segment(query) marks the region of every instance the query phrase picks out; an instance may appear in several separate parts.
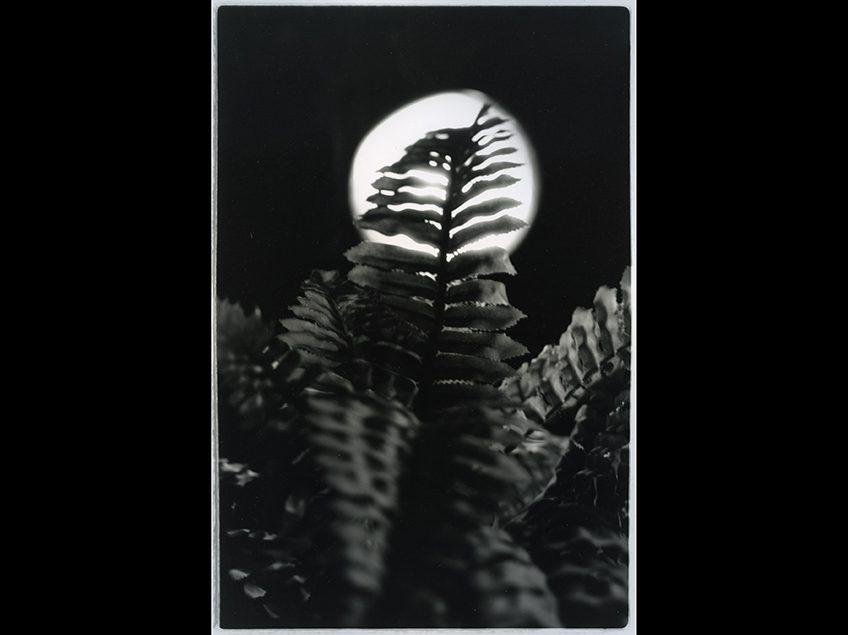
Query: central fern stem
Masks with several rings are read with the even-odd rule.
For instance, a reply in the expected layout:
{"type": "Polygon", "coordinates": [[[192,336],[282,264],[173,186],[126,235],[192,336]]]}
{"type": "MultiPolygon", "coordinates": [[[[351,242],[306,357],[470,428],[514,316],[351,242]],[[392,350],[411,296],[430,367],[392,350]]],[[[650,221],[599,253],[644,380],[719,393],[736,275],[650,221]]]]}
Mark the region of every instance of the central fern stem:
{"type": "Polygon", "coordinates": [[[423,364],[422,379],[422,388],[419,394],[418,403],[425,417],[429,417],[431,410],[430,396],[434,378],[434,369],[435,359],[438,353],[440,335],[444,325],[445,300],[447,285],[447,259],[450,248],[450,232],[452,228],[452,213],[457,196],[456,185],[462,181],[457,178],[457,172],[468,156],[462,156],[457,160],[450,162],[451,169],[448,175],[449,182],[444,203],[442,207],[441,240],[438,256],[438,266],[436,276],[436,289],[433,305],[433,325],[429,335],[428,346],[423,364]]]}

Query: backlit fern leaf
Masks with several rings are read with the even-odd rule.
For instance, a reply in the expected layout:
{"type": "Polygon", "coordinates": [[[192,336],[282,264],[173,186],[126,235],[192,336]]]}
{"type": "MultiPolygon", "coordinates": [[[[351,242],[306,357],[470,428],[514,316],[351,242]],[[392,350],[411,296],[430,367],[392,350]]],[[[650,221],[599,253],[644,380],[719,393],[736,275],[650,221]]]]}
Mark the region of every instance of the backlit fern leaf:
{"type": "Polygon", "coordinates": [[[468,250],[479,239],[520,229],[527,224],[503,212],[520,205],[515,199],[480,197],[486,192],[511,185],[518,180],[507,171],[520,164],[501,161],[488,163],[491,157],[515,152],[514,148],[502,145],[513,134],[502,126],[507,120],[489,115],[489,105],[485,105],[469,127],[432,131],[407,148],[400,160],[381,169],[382,176],[372,184],[376,191],[368,200],[376,205],[357,220],[357,227],[390,236],[401,235],[434,249],[435,255],[387,244],[364,242],[344,254],[355,265],[347,277],[356,284],[380,291],[384,301],[402,312],[427,332],[429,338],[423,360],[422,387],[417,409],[428,415],[466,401],[476,401],[481,393],[491,395],[487,388],[515,372],[503,360],[527,353],[525,348],[501,332],[525,316],[508,302],[504,283],[481,276],[516,273],[504,248],[468,250]],[[420,175],[422,170],[431,175],[435,170],[445,183],[437,183],[420,175]]]}

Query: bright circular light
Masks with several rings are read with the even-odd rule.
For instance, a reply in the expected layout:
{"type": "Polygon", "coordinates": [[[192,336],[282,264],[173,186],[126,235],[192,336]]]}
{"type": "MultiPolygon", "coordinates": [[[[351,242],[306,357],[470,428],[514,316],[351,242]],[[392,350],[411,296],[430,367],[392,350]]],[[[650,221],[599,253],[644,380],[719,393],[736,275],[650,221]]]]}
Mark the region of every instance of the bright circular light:
{"type": "MultiPolygon", "coordinates": [[[[484,192],[475,202],[497,197],[510,197],[521,202],[519,206],[480,220],[489,220],[501,215],[510,215],[525,221],[528,226],[515,232],[486,237],[466,246],[470,251],[495,246],[503,247],[510,252],[514,251],[528,232],[535,216],[538,197],[538,177],[535,155],[528,138],[516,120],[493,100],[479,91],[467,90],[435,94],[410,103],[389,115],[365,136],[356,151],[350,176],[349,193],[353,217],[357,218],[375,206],[366,199],[377,191],[370,185],[380,176],[379,169],[395,162],[404,155],[404,149],[431,131],[446,128],[459,128],[471,125],[485,102],[493,105],[488,113],[511,120],[503,126],[513,132],[513,137],[505,141],[494,143],[485,149],[484,153],[506,146],[514,147],[516,152],[502,159],[524,164],[502,172],[520,179],[516,184],[484,192]]],[[[405,236],[386,236],[372,230],[359,230],[365,239],[435,253],[435,248],[415,242],[405,236]]]]}

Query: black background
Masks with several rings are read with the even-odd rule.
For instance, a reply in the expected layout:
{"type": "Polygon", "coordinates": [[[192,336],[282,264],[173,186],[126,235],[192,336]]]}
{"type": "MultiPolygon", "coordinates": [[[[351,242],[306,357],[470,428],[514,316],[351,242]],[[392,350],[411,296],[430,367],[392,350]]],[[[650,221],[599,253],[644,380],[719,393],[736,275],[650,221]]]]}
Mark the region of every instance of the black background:
{"type": "Polygon", "coordinates": [[[536,355],[543,345],[557,341],[576,306],[589,306],[598,285],[616,286],[630,258],[629,180],[629,12],[624,8],[514,7],[223,7],[218,10],[218,207],[217,266],[218,294],[250,307],[258,305],[266,317],[279,318],[296,298],[299,285],[313,268],[348,269],[342,252],[360,241],[350,219],[347,188],[350,166],[358,143],[382,118],[411,101],[435,92],[471,87],[490,95],[520,121],[535,148],[541,175],[541,194],[536,219],[524,242],[512,256],[519,275],[508,282],[510,301],[529,316],[510,332],[536,355]]]}

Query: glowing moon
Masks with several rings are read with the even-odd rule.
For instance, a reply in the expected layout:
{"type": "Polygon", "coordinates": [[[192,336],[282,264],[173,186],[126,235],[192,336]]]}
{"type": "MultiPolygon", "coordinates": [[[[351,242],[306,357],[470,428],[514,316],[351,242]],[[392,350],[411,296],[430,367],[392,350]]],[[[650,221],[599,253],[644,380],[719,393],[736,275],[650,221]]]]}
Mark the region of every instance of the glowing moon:
{"type": "MultiPolygon", "coordinates": [[[[492,103],[488,116],[499,116],[510,120],[504,127],[513,132],[513,137],[505,141],[493,143],[483,152],[488,153],[502,147],[513,147],[517,151],[507,158],[523,165],[504,171],[520,180],[515,184],[483,193],[475,202],[498,197],[510,197],[520,201],[521,205],[490,217],[470,221],[488,220],[507,214],[525,221],[529,226],[511,233],[486,237],[466,246],[469,251],[499,245],[511,252],[515,250],[530,229],[536,210],[539,182],[534,151],[526,135],[516,120],[493,100],[479,91],[466,90],[440,93],[417,100],[401,108],[388,116],[368,133],[357,148],[350,175],[349,190],[351,209],[355,219],[374,206],[366,199],[377,191],[370,185],[381,175],[377,170],[398,160],[404,155],[404,149],[431,131],[446,128],[456,128],[470,126],[485,103],[492,103]]],[[[387,236],[371,230],[359,230],[365,239],[433,253],[435,248],[415,242],[405,236],[387,236]]]]}

